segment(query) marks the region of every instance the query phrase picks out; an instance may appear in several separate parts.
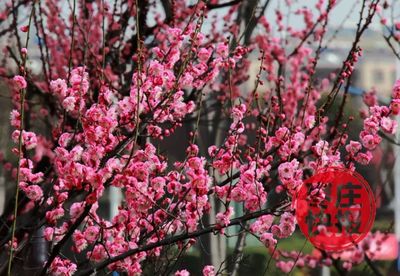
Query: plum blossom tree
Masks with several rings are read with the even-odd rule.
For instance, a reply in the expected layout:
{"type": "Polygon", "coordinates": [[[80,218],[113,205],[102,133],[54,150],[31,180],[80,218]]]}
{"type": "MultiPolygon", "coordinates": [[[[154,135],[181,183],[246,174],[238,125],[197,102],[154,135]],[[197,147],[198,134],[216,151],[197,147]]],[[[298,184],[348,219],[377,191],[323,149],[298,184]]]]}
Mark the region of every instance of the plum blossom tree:
{"type": "MultiPolygon", "coordinates": [[[[277,248],[277,243],[293,234],[297,223],[291,201],[304,179],[320,169],[333,166],[355,169],[370,162],[373,150],[382,142],[382,134],[390,138],[398,127],[393,117],[399,113],[400,82],[395,83],[390,106],[380,105],[373,94],[363,97],[368,110],[362,114],[363,128],[355,141],[347,137],[353,121],[344,111],[354,69],[362,53],[358,43],[371,22],[388,4],[378,0],[362,1],[359,20],[352,44],[341,68],[328,79],[320,79],[316,74],[318,61],[326,45],[326,35],[331,14],[337,4],[335,0],[318,0],[313,7],[301,7],[288,13],[279,7],[271,18],[264,16],[273,1],[244,1],[120,0],[75,0],[67,1],[13,0],[6,2],[0,14],[1,39],[5,42],[0,73],[9,90],[9,102],[13,107],[10,117],[13,146],[1,156],[2,172],[11,181],[9,199],[0,220],[0,274],[22,274],[32,270],[39,275],[86,275],[116,271],[134,275],[145,273],[189,275],[188,270],[176,270],[176,262],[192,247],[206,248],[219,258],[205,257],[204,275],[237,274],[247,235],[255,236],[266,248],[280,270],[289,274],[295,267],[333,265],[341,274],[365,260],[374,272],[380,273],[373,263],[373,256],[385,234],[372,234],[360,245],[350,250],[351,261],[342,262],[336,255],[326,252],[316,256],[297,251],[287,252],[277,248]],[[110,218],[101,214],[106,194],[113,187],[124,195],[115,215],[110,218]],[[232,267],[227,268],[222,245],[228,237],[236,240],[232,267]],[[287,25],[286,16],[302,18],[303,24],[296,26],[287,25]],[[41,66],[39,72],[32,69],[34,60],[41,66]],[[238,232],[227,232],[237,225],[238,232]],[[339,109],[331,108],[339,102],[339,109]]],[[[280,5],[291,5],[293,1],[287,0],[280,5]]]]}

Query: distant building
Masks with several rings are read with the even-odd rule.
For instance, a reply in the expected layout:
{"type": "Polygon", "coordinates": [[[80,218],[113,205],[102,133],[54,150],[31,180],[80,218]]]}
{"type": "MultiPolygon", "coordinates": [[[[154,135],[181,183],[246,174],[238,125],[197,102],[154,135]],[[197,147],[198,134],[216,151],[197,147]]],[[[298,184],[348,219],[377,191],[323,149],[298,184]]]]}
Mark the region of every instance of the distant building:
{"type": "MultiPolygon", "coordinates": [[[[359,44],[362,49],[362,55],[356,64],[351,81],[351,86],[361,91],[360,96],[363,91],[375,88],[378,94],[382,98],[386,98],[390,97],[391,90],[396,78],[396,59],[392,51],[384,39],[382,30],[371,29],[367,29],[364,33],[359,44]]],[[[323,47],[317,66],[316,76],[320,79],[330,76],[331,73],[338,73],[352,46],[356,32],[355,25],[352,27],[345,27],[337,30],[331,27],[324,40],[323,47]]],[[[260,66],[259,53],[251,53],[253,62],[250,64],[249,73],[249,81],[246,88],[248,94],[254,89],[254,85],[260,66]]],[[[271,86],[267,82],[264,86],[257,88],[261,93],[271,86]]],[[[299,43],[297,39],[289,44],[293,47],[299,43]]],[[[315,44],[309,44],[313,47],[315,44]]]]}
{"type": "MultiPolygon", "coordinates": [[[[354,74],[352,78],[352,85],[363,90],[367,90],[375,88],[379,96],[386,98],[390,97],[391,90],[396,78],[396,60],[392,51],[384,40],[382,30],[367,29],[359,44],[363,51],[363,55],[356,64],[354,74]]],[[[338,71],[342,66],[343,62],[347,56],[354,40],[356,28],[345,28],[335,33],[328,33],[328,38],[329,42],[326,49],[323,50],[317,69],[317,75],[321,77],[327,77],[332,72],[338,71]]]]}

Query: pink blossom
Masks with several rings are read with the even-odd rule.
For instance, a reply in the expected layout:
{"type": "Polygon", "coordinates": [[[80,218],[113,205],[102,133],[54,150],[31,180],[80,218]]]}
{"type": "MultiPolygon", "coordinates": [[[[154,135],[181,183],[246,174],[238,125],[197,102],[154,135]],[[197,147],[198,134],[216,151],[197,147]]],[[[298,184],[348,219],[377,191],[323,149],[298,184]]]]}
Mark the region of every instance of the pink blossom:
{"type": "Polygon", "coordinates": [[[182,270],[175,272],[175,274],[173,275],[178,276],[188,276],[191,274],[185,269],[183,270],[182,270]]]}
{"type": "Polygon", "coordinates": [[[237,202],[241,202],[245,200],[246,200],[247,196],[248,196],[246,190],[245,190],[241,187],[234,187],[231,192],[231,196],[233,200],[237,202]]]}
{"type": "Polygon", "coordinates": [[[364,147],[370,150],[371,150],[375,149],[379,142],[378,137],[376,136],[370,135],[372,134],[368,134],[362,137],[361,138],[362,143],[364,147]]]}
{"type": "Polygon", "coordinates": [[[75,67],[71,72],[70,78],[69,81],[73,87],[74,90],[79,92],[82,95],[86,94],[88,90],[89,86],[88,76],[89,78],[89,76],[84,67],[75,67]]]}
{"type": "Polygon", "coordinates": [[[276,263],[276,267],[280,269],[285,273],[289,273],[293,268],[295,264],[294,261],[290,261],[284,262],[285,261],[280,261],[276,263]]]}
{"type": "Polygon", "coordinates": [[[305,122],[306,127],[309,129],[313,128],[315,124],[316,120],[315,121],[315,116],[311,115],[310,115],[306,117],[305,122]]]}
{"type": "Polygon", "coordinates": [[[96,241],[99,236],[99,227],[97,226],[89,226],[84,232],[84,236],[86,240],[90,243],[92,243],[96,241]]]}
{"type": "Polygon", "coordinates": [[[277,242],[277,240],[273,238],[273,234],[271,233],[266,232],[266,233],[261,234],[260,239],[267,248],[270,248],[275,246],[277,242]]]}
{"type": "Polygon", "coordinates": [[[61,208],[57,208],[46,212],[46,217],[47,221],[51,224],[55,224],[55,222],[59,219],[64,216],[64,210],[61,208]]]}
{"type": "Polygon", "coordinates": [[[20,29],[20,30],[25,33],[28,32],[29,28],[29,26],[27,25],[23,25],[25,26],[21,26],[20,29]]]}
{"type": "Polygon", "coordinates": [[[19,75],[15,75],[13,79],[15,86],[18,90],[25,89],[27,87],[27,83],[24,77],[19,75]]]}
{"type": "Polygon", "coordinates": [[[35,133],[31,132],[29,132],[23,131],[23,141],[26,148],[27,150],[32,149],[36,147],[37,145],[37,138],[35,133]]]}
{"type": "Polygon", "coordinates": [[[343,268],[348,271],[350,271],[352,267],[352,263],[350,262],[346,262],[348,261],[344,262],[343,263],[343,268]]]}
{"type": "Polygon", "coordinates": [[[183,39],[183,37],[182,30],[178,28],[168,28],[168,32],[174,39],[178,39],[179,40],[183,39]]]}
{"type": "Polygon", "coordinates": [[[246,108],[244,104],[240,104],[242,105],[235,106],[232,110],[231,114],[234,121],[234,123],[236,123],[242,120],[244,116],[244,114],[246,110],[246,108]]]}
{"type": "Polygon", "coordinates": [[[291,161],[293,162],[287,162],[280,165],[278,169],[279,174],[281,178],[286,179],[290,179],[294,177],[295,170],[297,169],[297,165],[298,163],[291,161]]]}
{"type": "Polygon", "coordinates": [[[50,271],[52,275],[57,276],[70,276],[74,274],[76,272],[77,268],[76,264],[73,263],[69,260],[65,259],[61,259],[60,257],[56,257],[50,266],[50,271]]]}
{"type": "Polygon", "coordinates": [[[214,157],[217,151],[217,147],[215,146],[210,146],[208,149],[208,153],[210,157],[214,157]]]}
{"type": "Polygon", "coordinates": [[[393,98],[396,99],[400,99],[400,80],[396,80],[396,81],[393,87],[392,94],[393,98]]]}
{"type": "Polygon", "coordinates": [[[201,48],[198,52],[198,54],[199,60],[205,62],[210,58],[211,54],[211,49],[201,48]]]}
{"type": "Polygon", "coordinates": [[[358,153],[355,159],[358,162],[363,165],[368,165],[372,158],[372,156],[371,152],[367,151],[369,152],[363,153],[358,153]]]}
{"type": "Polygon", "coordinates": [[[225,58],[226,57],[227,57],[229,49],[228,50],[228,45],[227,45],[224,43],[219,43],[217,46],[216,50],[217,54],[225,58]]]}
{"type": "Polygon", "coordinates": [[[278,144],[283,142],[288,139],[290,131],[285,127],[280,127],[275,133],[275,139],[278,144]]]}
{"type": "Polygon", "coordinates": [[[105,250],[103,245],[98,244],[96,245],[95,245],[92,251],[87,253],[88,258],[90,257],[91,260],[95,262],[100,262],[107,258],[107,254],[105,250]]]}
{"type": "Polygon", "coordinates": [[[287,162],[279,164],[278,171],[279,177],[282,183],[289,189],[294,189],[299,185],[301,184],[302,170],[298,168],[299,164],[299,162],[295,159],[294,158],[291,162],[287,162]]]}
{"type": "Polygon", "coordinates": [[[20,113],[16,110],[15,109],[11,111],[10,115],[11,125],[16,128],[19,128],[20,124],[20,113]]]}
{"type": "Polygon", "coordinates": [[[371,116],[371,117],[364,120],[364,127],[365,131],[367,131],[371,133],[376,133],[378,131],[379,127],[379,120],[376,118],[371,116]]]}
{"type": "Polygon", "coordinates": [[[87,240],[86,240],[84,235],[81,231],[77,230],[76,229],[72,237],[76,248],[77,252],[81,252],[86,248],[88,244],[87,240]]]}
{"type": "Polygon", "coordinates": [[[210,265],[208,265],[204,267],[202,272],[203,274],[203,276],[215,276],[216,274],[214,266],[210,265]]]}
{"type": "Polygon", "coordinates": [[[350,141],[350,143],[345,147],[347,152],[348,152],[353,155],[354,155],[359,151],[360,151],[362,147],[360,143],[356,141],[350,141]]]}
{"type": "Polygon", "coordinates": [[[326,154],[329,148],[329,143],[325,141],[321,140],[316,145],[312,147],[313,152],[318,156],[321,156],[326,154]]]}
{"type": "Polygon", "coordinates": [[[391,110],[393,115],[398,115],[400,111],[400,99],[394,99],[391,101],[390,108],[391,110]]]}
{"type": "Polygon", "coordinates": [[[271,232],[275,237],[280,238],[281,238],[282,234],[282,232],[281,228],[277,225],[273,225],[271,228],[271,232]]]}
{"type": "Polygon", "coordinates": [[[281,222],[279,226],[279,227],[281,230],[281,238],[285,238],[291,236],[293,233],[295,229],[295,225],[294,222],[281,222]]]}
{"type": "Polygon", "coordinates": [[[58,80],[52,80],[50,83],[50,88],[52,92],[53,93],[63,98],[65,98],[67,95],[67,85],[65,81],[66,80],[60,79],[56,79],[58,80]]]}
{"type": "Polygon", "coordinates": [[[37,185],[30,185],[24,188],[23,189],[23,190],[29,199],[33,200],[34,201],[39,201],[43,196],[43,192],[41,188],[37,185]]]}
{"type": "Polygon", "coordinates": [[[228,209],[224,212],[217,213],[216,218],[216,222],[219,226],[224,227],[230,224],[230,218],[234,213],[233,207],[228,207],[228,209]]]}
{"type": "Polygon", "coordinates": [[[282,214],[280,220],[281,225],[283,223],[287,223],[294,224],[296,221],[296,217],[290,212],[286,212],[282,214]]]}
{"type": "Polygon", "coordinates": [[[46,227],[44,231],[44,236],[47,241],[51,241],[53,240],[54,228],[52,227],[46,227]]]}
{"type": "Polygon", "coordinates": [[[375,90],[371,90],[363,94],[363,98],[364,102],[367,106],[373,106],[377,104],[378,103],[378,99],[375,90]]]}
{"type": "Polygon", "coordinates": [[[73,136],[73,134],[69,133],[65,133],[61,134],[58,141],[59,145],[63,147],[67,147],[71,140],[73,136]]]}
{"type": "Polygon", "coordinates": [[[76,218],[77,217],[83,212],[84,208],[84,202],[77,202],[73,203],[70,209],[70,215],[72,218],[76,218]]]}
{"type": "MultiPolygon", "coordinates": [[[[35,133],[31,132],[23,131],[22,134],[22,145],[24,145],[27,150],[29,150],[35,148],[37,145],[37,138],[35,133]]],[[[12,134],[12,138],[15,143],[18,143],[19,141],[20,132],[19,130],[15,130],[12,134]]]]}
{"type": "Polygon", "coordinates": [[[387,117],[382,117],[381,121],[380,122],[382,128],[386,133],[393,134],[396,132],[397,126],[397,122],[387,117]]]}
{"type": "Polygon", "coordinates": [[[270,215],[264,215],[260,217],[250,226],[250,230],[255,233],[261,234],[261,233],[269,231],[274,219],[274,216],[270,215]]]}
{"type": "Polygon", "coordinates": [[[76,101],[75,97],[70,96],[70,97],[65,98],[62,104],[63,106],[66,110],[66,111],[70,111],[69,112],[74,110],[75,109],[76,101]]]}

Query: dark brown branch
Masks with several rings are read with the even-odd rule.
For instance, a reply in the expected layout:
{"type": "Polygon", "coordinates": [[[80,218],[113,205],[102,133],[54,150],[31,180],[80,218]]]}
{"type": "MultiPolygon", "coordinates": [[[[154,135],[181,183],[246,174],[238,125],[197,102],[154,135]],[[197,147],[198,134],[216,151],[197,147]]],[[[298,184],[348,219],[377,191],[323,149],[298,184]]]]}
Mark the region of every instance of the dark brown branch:
{"type": "Polygon", "coordinates": [[[207,4],[207,8],[210,10],[215,9],[226,7],[232,6],[240,3],[241,2],[243,1],[241,0],[234,0],[232,1],[220,4],[207,4]]]}
{"type": "MultiPolygon", "coordinates": [[[[137,248],[129,250],[124,253],[114,257],[110,258],[91,268],[82,271],[81,273],[77,274],[81,276],[86,275],[90,275],[94,272],[106,268],[108,265],[121,260],[138,253],[151,250],[161,246],[165,246],[169,245],[192,238],[196,238],[205,234],[211,233],[219,230],[221,227],[217,225],[211,225],[209,226],[194,232],[188,233],[184,233],[179,235],[166,238],[157,242],[153,243],[137,248]]],[[[237,218],[233,219],[225,228],[235,225],[239,225],[247,221],[267,214],[271,214],[278,211],[278,207],[276,210],[269,209],[265,209],[260,211],[251,213],[237,218]]],[[[279,209],[283,209],[287,206],[282,206],[279,209]]]]}
{"type": "Polygon", "coordinates": [[[391,40],[390,40],[393,35],[392,33],[390,36],[383,36],[386,41],[388,45],[391,49],[393,53],[397,58],[398,59],[400,60],[400,52],[397,52],[393,44],[392,44],[391,40]]]}
{"type": "Polygon", "coordinates": [[[374,275],[379,276],[383,276],[383,275],[378,269],[375,265],[367,255],[368,254],[364,254],[365,259],[367,264],[371,269],[373,271],[374,275]]]}
{"type": "Polygon", "coordinates": [[[76,229],[83,221],[87,216],[89,213],[92,206],[93,205],[87,205],[84,210],[82,214],[73,224],[70,229],[64,236],[54,247],[51,254],[46,263],[40,274],[42,276],[46,275],[48,269],[53,261],[58,255],[64,245],[72,235],[74,231],[71,231],[71,229],[76,229]]]}

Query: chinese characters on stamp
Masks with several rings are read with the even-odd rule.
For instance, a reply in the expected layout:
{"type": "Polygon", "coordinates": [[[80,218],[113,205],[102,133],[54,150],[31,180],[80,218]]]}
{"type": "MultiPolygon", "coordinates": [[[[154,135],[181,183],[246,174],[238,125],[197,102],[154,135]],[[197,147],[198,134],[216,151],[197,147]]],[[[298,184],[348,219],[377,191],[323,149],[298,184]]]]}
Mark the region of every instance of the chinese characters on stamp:
{"type": "Polygon", "coordinates": [[[297,194],[295,201],[296,216],[301,230],[314,246],[320,249],[332,251],[342,250],[348,248],[361,241],[371,229],[375,216],[375,200],[371,189],[368,184],[358,173],[342,168],[328,168],[307,179],[303,184],[297,194]]]}

